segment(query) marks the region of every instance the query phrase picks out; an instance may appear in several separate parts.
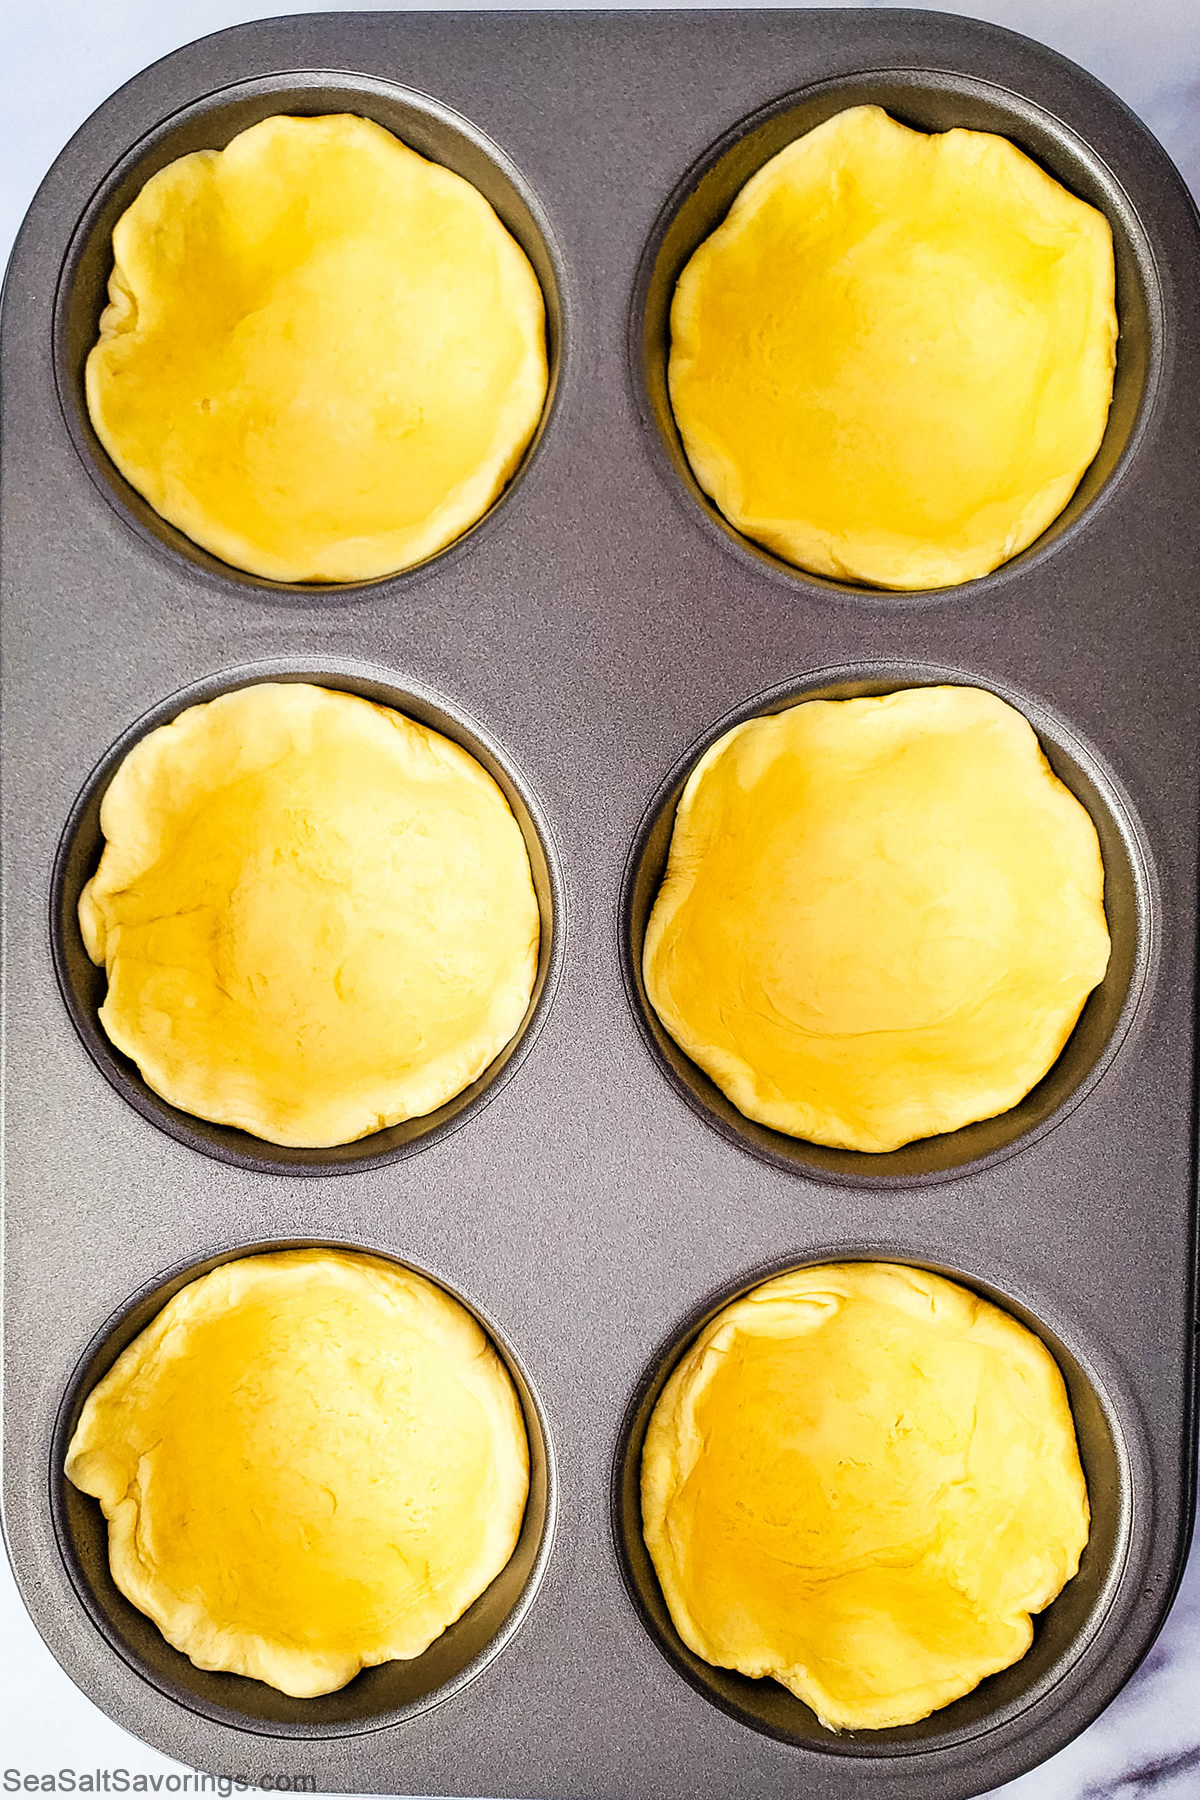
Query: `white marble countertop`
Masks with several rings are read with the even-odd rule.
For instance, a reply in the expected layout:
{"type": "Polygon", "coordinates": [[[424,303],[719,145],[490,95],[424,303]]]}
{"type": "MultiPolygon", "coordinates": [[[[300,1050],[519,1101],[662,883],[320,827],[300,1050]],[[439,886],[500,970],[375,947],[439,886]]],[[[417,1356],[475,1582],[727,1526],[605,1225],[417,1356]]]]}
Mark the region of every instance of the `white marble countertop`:
{"type": "MultiPolygon", "coordinates": [[[[272,5],[263,0],[17,0],[4,27],[0,79],[0,265],[42,175],[73,131],[110,93],[141,68],[191,39],[233,24],[267,16],[337,9],[334,2],[272,5]]],[[[1102,1717],[1049,1763],[993,1793],[1013,1800],[1200,1800],[1200,1557],[1196,1548],[1165,1630],[1137,1675],[1102,1717]]],[[[1150,125],[1200,197],[1200,0],[961,0],[956,10],[1025,32],[1073,58],[1113,88],[1150,125]]],[[[125,1772],[128,1785],[139,1774],[178,1792],[181,1766],[134,1740],[76,1690],[45,1649],[18,1599],[6,1561],[0,1561],[0,1792],[14,1791],[12,1773],[42,1779],[64,1770],[125,1772]]],[[[356,10],[411,10],[358,0],[356,10]]],[[[497,10],[512,10],[521,0],[506,0],[497,10]]]]}

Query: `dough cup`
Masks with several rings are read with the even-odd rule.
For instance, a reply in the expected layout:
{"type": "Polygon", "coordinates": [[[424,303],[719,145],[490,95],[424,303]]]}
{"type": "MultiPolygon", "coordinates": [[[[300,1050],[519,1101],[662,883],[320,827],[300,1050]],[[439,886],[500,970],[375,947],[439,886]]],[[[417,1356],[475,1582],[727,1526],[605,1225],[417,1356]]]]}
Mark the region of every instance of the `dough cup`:
{"type": "Polygon", "coordinates": [[[181,1706],[217,1722],[277,1737],[322,1738],[352,1735],[401,1723],[446,1699],[473,1679],[513,1636],[531,1606],[550,1553],[557,1499],[554,1459],[542,1408],[514,1351],[470,1302],[424,1268],[415,1271],[443,1287],[476,1318],[509,1372],[521,1404],[530,1453],[530,1490],[519,1538],[510,1561],[472,1606],[418,1657],[367,1668],[337,1692],[306,1699],[292,1698],[255,1679],[198,1669],[116,1588],[108,1564],[108,1526],[98,1502],[75,1488],[63,1472],[67,1450],[87,1397],[120,1355],[178,1291],[222,1263],[269,1251],[322,1248],[359,1251],[414,1268],[392,1253],[363,1244],[302,1239],[231,1246],[151,1280],[97,1334],[78,1363],[60,1407],[52,1441],[49,1474],[51,1506],[59,1549],[78,1599],[111,1650],[150,1684],[181,1706]]]}
{"type": "Polygon", "coordinates": [[[88,777],[65,826],[56,857],[51,893],[51,940],[56,973],[67,1009],[89,1055],[112,1086],[141,1114],[178,1141],[226,1163],[260,1172],[318,1176],[359,1170],[400,1159],[449,1133],[490,1100],[530,1047],[549,1003],[560,959],[560,883],[546,831],[529,790],[468,720],[431,696],[403,688],[381,673],[359,665],[304,666],[278,659],[214,676],[160,701],[119,738],[88,777]],[[151,1089],[132,1060],[114,1046],[97,1018],[107,987],[106,971],[89,960],[77,922],[79,897],[98,864],[105,843],[100,826],[100,805],[116,770],[136,742],[189,707],[259,681],[303,681],[352,693],[395,709],[462,745],[499,784],[525,839],[541,921],[537,971],[526,1014],[513,1037],[474,1082],[432,1113],[409,1119],[364,1138],[327,1148],[292,1148],[268,1142],[239,1129],[207,1121],[176,1108],[151,1089]]]}
{"type": "Polygon", "coordinates": [[[1116,780],[1093,751],[1064,724],[1032,700],[974,672],[922,665],[868,663],[820,672],[759,695],[714,725],[671,771],[644,814],[626,865],[621,900],[621,950],[626,989],[637,1023],[659,1066],[692,1109],[724,1136],[773,1164],[842,1185],[913,1184],[954,1178],[1000,1160],[1043,1136],[1081,1103],[1113,1061],[1136,1016],[1151,974],[1155,883],[1143,834],[1116,780]],[[1028,718],[1056,775],[1086,808],[1097,830],[1105,873],[1104,905],[1112,944],[1106,975],[1088,997],[1065,1047],[1044,1077],[1016,1106],[995,1116],[879,1154],[832,1148],[789,1136],[746,1117],[669,1035],[648,998],[643,973],[643,949],[647,923],[662,881],[681,792],[700,756],[732,727],[752,717],[774,713],[805,700],[838,700],[942,683],[990,689],[1028,718]]]}
{"type": "Polygon", "coordinates": [[[282,595],[351,595],[409,576],[458,551],[506,504],[529,466],[552,418],[562,353],[564,325],[561,260],[540,202],[502,150],[466,119],[427,96],[380,79],[343,72],[295,71],[260,77],[217,90],[164,120],[125,154],[93,196],[72,237],[59,281],[54,318],[54,365],[60,405],[77,452],[99,490],[135,532],[221,580],[282,595]],[[117,469],[102,446],[89,417],[84,388],[85,363],[98,335],[113,265],[112,228],[152,176],[177,159],[200,149],[223,149],[237,134],[273,115],[316,116],[349,112],[372,119],[421,155],[464,177],[483,195],[528,257],[541,287],[545,306],[549,382],[541,419],[515,474],[486,514],[426,561],[364,583],[294,584],[268,580],[222,562],[160,516],[117,469]]]}
{"type": "Polygon", "coordinates": [[[680,275],[699,245],[714,232],[749,179],[786,146],[847,108],[876,104],[904,125],[932,134],[963,126],[1008,138],[1070,192],[1102,211],[1113,229],[1119,334],[1112,404],[1100,448],[1062,512],[1032,544],[991,573],[965,585],[972,592],[1026,566],[1084,526],[1134,456],[1157,387],[1163,342],[1163,305],[1150,246],[1134,211],[1100,154],[1061,121],[1015,92],[950,70],[864,71],[785,95],[732,128],[687,171],[664,207],[642,253],[630,317],[629,357],[652,452],[665,480],[681,484],[708,529],[761,572],[886,605],[909,605],[963,591],[961,587],[895,592],[816,575],[794,565],[746,536],[725,518],[696,480],[674,418],[667,385],[671,305],[680,275]]]}
{"type": "Polygon", "coordinates": [[[1134,1493],[1141,1488],[1143,1461],[1140,1440],[1126,1428],[1131,1415],[1107,1373],[1102,1380],[1091,1357],[1092,1344],[1067,1321],[1050,1323],[991,1283],[927,1257],[876,1243],[834,1247],[755,1271],[693,1313],[655,1355],[626,1412],[614,1463],[612,1493],[613,1528],[624,1581],[633,1605],[649,1635],[682,1676],[711,1703],[750,1728],[786,1742],[844,1757],[896,1757],[964,1742],[1020,1717],[1086,1652],[1105,1623],[1124,1569],[1134,1493]],[[906,1264],[929,1270],[976,1292],[1016,1318],[1046,1344],[1065,1381],[1089,1496],[1091,1531],[1076,1574],[1043,1612],[1033,1616],[1034,1641],[1022,1659],[916,1724],[838,1734],[822,1725],[808,1706],[771,1677],[757,1680],[709,1664],[685,1646],[674,1626],[642,1535],[641,1454],[649,1421],[669,1376],[700,1331],[726,1306],[765,1281],[801,1267],[861,1260],[906,1264]]]}

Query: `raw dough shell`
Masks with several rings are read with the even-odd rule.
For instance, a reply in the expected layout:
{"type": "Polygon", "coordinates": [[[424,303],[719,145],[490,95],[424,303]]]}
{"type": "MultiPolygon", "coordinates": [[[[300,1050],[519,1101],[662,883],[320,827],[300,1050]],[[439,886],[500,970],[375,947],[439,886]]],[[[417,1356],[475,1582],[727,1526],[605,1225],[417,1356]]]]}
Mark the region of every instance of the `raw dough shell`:
{"type": "Polygon", "coordinates": [[[548,385],[543,296],[530,262],[483,196],[462,177],[419,156],[380,126],[351,114],[313,118],[270,117],[238,135],[223,151],[202,150],[178,159],[150,179],[115,227],[110,300],[86,368],[86,402],[97,436],[119,470],[161,516],[215,556],[254,575],[281,582],[361,582],[396,572],[434,555],[482,517],[515,472],[539,422],[548,385]]]}
{"type": "Polygon", "coordinates": [[[254,1677],[292,1696],[313,1696],[339,1689],[364,1667],[419,1656],[498,1576],[515,1549],[528,1493],[528,1447],[522,1413],[510,1377],[473,1317],[425,1278],[369,1255],[307,1249],[248,1257],[223,1264],[181,1290],[121,1356],[88,1397],[69,1448],[65,1472],[77,1487],[98,1499],[109,1522],[109,1559],[116,1585],[197,1667],[254,1677]]]}
{"type": "Polygon", "coordinates": [[[675,1627],[687,1647],[712,1665],[781,1681],[834,1730],[890,1727],[917,1721],[1023,1657],[1032,1640],[1031,1614],[1045,1609],[1075,1572],[1089,1532],[1089,1508],[1067,1395],[1057,1366],[1039,1339],[1009,1315],[944,1278],[897,1264],[857,1262],[802,1269],[768,1282],[727,1307],[703,1329],[669,1378],[650,1419],[641,1460],[644,1536],[675,1627]]]}
{"type": "Polygon", "coordinates": [[[274,1144],[315,1147],[350,1143],[405,1119],[429,1115],[471,1084],[511,1041],[526,1014],[536,975],[541,922],[524,838],[493,777],[460,746],[391,709],[340,691],[286,682],[251,685],[189,709],[142,739],[122,762],[101,804],[104,856],[80,899],[79,918],[87,953],[108,970],[108,992],[98,1017],[113,1044],[136,1062],[153,1091],[187,1113],[238,1128],[274,1144]]]}
{"type": "Polygon", "coordinates": [[[789,1135],[823,1145],[877,1153],[1005,1112],[1027,1094],[1055,1062],[1109,960],[1101,854],[1092,819],[1049,767],[1030,724],[1015,709],[986,690],[947,686],[905,689],[880,698],[808,702],[734,727],[699,759],[679,802],[666,871],[646,929],[642,964],[648,997],[666,1030],[744,1115],[789,1135]]]}
{"type": "Polygon", "coordinates": [[[931,136],[902,126],[874,105],[838,113],[779,152],[743,187],[724,222],[695,252],[680,276],[671,310],[668,379],[674,417],[696,479],[735,528],[797,566],[825,576],[898,590],[945,587],[984,575],[1033,542],[1061,512],[1102,443],[1111,399],[1116,357],[1115,264],[1109,223],[999,135],[959,129],[931,136]]]}

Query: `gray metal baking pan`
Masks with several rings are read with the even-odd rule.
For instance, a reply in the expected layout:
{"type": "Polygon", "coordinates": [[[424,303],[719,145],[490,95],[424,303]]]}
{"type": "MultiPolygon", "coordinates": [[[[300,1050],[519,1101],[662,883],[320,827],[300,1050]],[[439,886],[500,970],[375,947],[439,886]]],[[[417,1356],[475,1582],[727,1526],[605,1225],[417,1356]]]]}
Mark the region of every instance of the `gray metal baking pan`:
{"type": "Polygon", "coordinates": [[[2,343],[5,1344],[5,1527],[17,1578],[41,1633],[77,1684],[126,1728],[199,1769],[332,1790],[653,1800],[969,1796],[1018,1775],[1063,1744],[1106,1705],[1153,1642],[1181,1571],[1193,1506],[1195,928],[1200,767],[1195,570],[1200,563],[1200,242],[1194,209],[1167,158],[1119,101],[1058,56],[1006,32],[949,16],[872,9],[722,14],[324,15],[250,25],[197,43],[145,72],[98,111],[65,150],[36,199],[6,278],[2,343]],[[170,1113],[94,1032],[95,983],[73,935],[73,898],[96,850],[95,808],[119,748],[180,705],[256,676],[316,678],[398,700],[476,749],[507,785],[531,847],[548,928],[539,995],[515,1052],[452,1116],[337,1158],[293,1161],[170,1113]],[[1105,847],[1114,965],[1048,1080],[1008,1118],[881,1159],[826,1157],[734,1118],[657,1030],[638,983],[638,945],[682,775],[724,724],[808,693],[854,693],[937,679],[974,680],[1016,701],[1097,823],[1105,847]],[[1122,325],[1116,398],[1105,445],[1066,513],[1041,541],[992,577],[935,595],[890,596],[804,577],[729,531],[691,481],[664,400],[665,307],[680,264],[767,155],[839,107],[873,98],[916,126],[980,125],[1005,132],[1113,221],[1122,325]],[[111,222],[153,169],[273,111],[366,112],[476,181],[529,250],[547,294],[556,391],[539,441],[505,497],[461,543],[413,572],[361,588],[276,587],[229,571],[156,522],[101,456],[80,405],[79,371],[102,300],[111,222]],[[951,1273],[1005,1304],[1044,1336],[1068,1379],[1092,1498],[1095,1528],[1080,1574],[1042,1618],[1025,1660],[918,1726],[835,1737],[784,1690],[699,1665],[674,1636],[639,1538],[635,1470],[647,1412],[675,1354],[716,1306],[770,1270],[856,1254],[907,1260],[951,1273]],[[476,1308],[518,1376],[539,1474],[518,1562],[437,1649],[307,1706],[235,1677],[206,1676],[164,1645],[107,1581],[100,1518],[60,1477],[63,1444],[86,1387],[180,1280],[216,1259],[285,1242],[355,1243],[421,1268],[476,1308]]]}

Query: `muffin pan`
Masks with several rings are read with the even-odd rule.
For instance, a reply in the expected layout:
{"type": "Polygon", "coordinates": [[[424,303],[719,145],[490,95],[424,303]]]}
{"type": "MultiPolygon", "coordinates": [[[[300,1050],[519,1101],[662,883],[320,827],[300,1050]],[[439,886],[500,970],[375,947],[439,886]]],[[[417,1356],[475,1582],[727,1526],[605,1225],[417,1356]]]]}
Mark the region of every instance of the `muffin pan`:
{"type": "Polygon", "coordinates": [[[1186,1555],[1194,1488],[1194,1002],[1200,718],[1194,683],[1200,524],[1193,437],[1200,406],[1200,236],[1188,194],[1160,148],[1111,94],[1051,52],[987,25],[926,13],[845,10],[724,14],[323,15],[249,25],[190,46],[138,77],[86,123],[46,178],[9,267],[2,334],[5,976],[5,1518],[18,1581],[41,1633],[77,1684],[126,1728],[198,1769],[322,1790],[684,1800],[685,1795],[967,1797],[1018,1775],[1067,1741],[1112,1699],[1160,1628],[1186,1555]],[[988,686],[1023,709],[1102,834],[1115,957],[1058,1065],[1011,1116],[878,1159],[818,1152],[729,1116],[656,1027],[640,992],[639,947],[679,785],[698,752],[733,721],[813,693],[869,693],[942,678],[988,686]],[[934,594],[894,596],[803,576],[730,532],[694,490],[663,402],[664,323],[673,276],[752,170],[800,128],[868,99],[922,126],[981,125],[1003,132],[1110,216],[1116,240],[1122,334],[1110,431],[1075,500],[1040,542],[988,578],[934,594]],[[475,530],[420,568],[360,588],[275,587],[224,568],[149,515],[107,464],[85,421],[79,374],[103,299],[106,232],[148,173],[270,112],[363,111],[477,182],[531,255],[547,296],[554,390],[541,435],[510,489],[475,530]],[[193,700],[262,677],[316,679],[394,702],[464,742],[506,787],[530,846],[546,930],[538,993],[509,1059],[441,1117],[332,1153],[293,1156],[171,1112],[103,1040],[73,907],[98,849],[97,803],[131,740],[193,700]],[[1042,1618],[1026,1659],[919,1726],[834,1736],[783,1691],[696,1665],[672,1634],[637,1532],[636,1463],[645,1418],[673,1357],[708,1315],[769,1271],[848,1255],[907,1260],[960,1278],[1011,1309],[1050,1343],[1070,1387],[1096,1522],[1081,1573],[1042,1618]],[[111,1588],[98,1513],[60,1475],[65,1432],[89,1382],[184,1277],[233,1254],[283,1243],[338,1242],[409,1261],[476,1309],[518,1376],[541,1470],[516,1563],[438,1646],[312,1705],[192,1669],[111,1588]]]}

